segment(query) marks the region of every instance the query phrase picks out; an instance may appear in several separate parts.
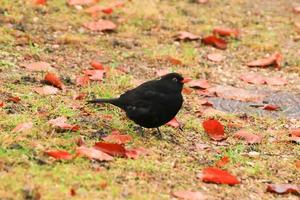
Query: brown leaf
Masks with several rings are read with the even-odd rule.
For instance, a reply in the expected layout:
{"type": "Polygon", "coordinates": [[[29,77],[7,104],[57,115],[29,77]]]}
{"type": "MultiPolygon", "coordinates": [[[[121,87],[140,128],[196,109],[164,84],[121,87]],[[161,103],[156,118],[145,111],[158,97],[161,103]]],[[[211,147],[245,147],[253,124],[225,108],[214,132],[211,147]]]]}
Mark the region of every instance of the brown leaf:
{"type": "Polygon", "coordinates": [[[99,70],[105,70],[104,66],[99,62],[94,60],[95,61],[91,61],[90,64],[94,69],[99,70]]]}
{"type": "Polygon", "coordinates": [[[16,126],[12,131],[13,132],[23,132],[28,130],[32,128],[33,127],[33,123],[31,122],[24,122],[26,123],[22,123],[16,126]]]}
{"type": "Polygon", "coordinates": [[[240,31],[237,29],[227,28],[221,27],[217,27],[219,28],[215,28],[213,31],[213,34],[217,34],[221,36],[230,36],[236,38],[238,38],[240,34],[240,31]]]}
{"type": "Polygon", "coordinates": [[[193,80],[188,83],[188,86],[192,88],[201,89],[206,89],[210,87],[209,83],[207,82],[209,81],[202,79],[204,80],[193,80]]]}
{"type": "Polygon", "coordinates": [[[113,131],[110,136],[109,134],[108,136],[101,138],[105,141],[111,143],[121,144],[125,144],[131,141],[132,141],[132,137],[129,135],[122,134],[118,131],[113,131]]]}
{"type": "Polygon", "coordinates": [[[109,143],[103,142],[97,142],[96,144],[95,142],[94,148],[98,149],[99,150],[112,156],[114,156],[125,157],[126,155],[126,150],[122,145],[118,144],[109,143]]]}
{"type": "Polygon", "coordinates": [[[54,73],[48,72],[45,77],[44,80],[50,84],[60,89],[64,89],[65,86],[64,85],[61,81],[54,73]]]}
{"type": "Polygon", "coordinates": [[[270,65],[274,65],[275,67],[275,68],[279,69],[281,68],[282,56],[280,53],[277,52],[272,55],[268,57],[260,59],[247,63],[246,65],[250,67],[265,67],[270,65]]]}
{"type": "Polygon", "coordinates": [[[9,97],[7,100],[7,101],[17,103],[21,101],[20,97],[16,96],[14,97],[9,97]]]}
{"type": "Polygon", "coordinates": [[[91,80],[98,81],[102,81],[105,73],[107,72],[104,70],[84,70],[84,74],[90,77],[88,78],[91,80]]]}
{"type": "Polygon", "coordinates": [[[175,128],[179,128],[180,126],[180,124],[176,118],[174,117],[172,120],[166,123],[168,125],[175,128]]]}
{"type": "Polygon", "coordinates": [[[236,137],[240,139],[244,139],[248,144],[254,144],[261,143],[263,137],[261,136],[260,136],[250,133],[246,130],[241,130],[237,131],[234,135],[236,137]]]}
{"type": "Polygon", "coordinates": [[[227,47],[227,42],[224,40],[213,35],[210,36],[208,36],[201,39],[203,40],[201,40],[203,44],[207,45],[211,45],[219,49],[225,50],[227,47]]]}
{"type": "Polygon", "coordinates": [[[90,4],[98,2],[98,0],[67,0],[68,5],[72,6],[77,5],[83,5],[90,4]]]}
{"type": "Polygon", "coordinates": [[[224,166],[230,162],[230,161],[229,157],[225,156],[223,157],[216,163],[216,167],[220,168],[224,166]]]}
{"type": "Polygon", "coordinates": [[[278,86],[282,86],[287,84],[288,83],[286,79],[285,78],[277,77],[265,77],[265,80],[266,84],[271,85],[278,86]]]}
{"type": "Polygon", "coordinates": [[[218,168],[209,167],[204,169],[203,170],[201,175],[200,173],[197,177],[201,179],[204,182],[221,184],[225,184],[232,185],[239,184],[240,182],[237,178],[226,171],[218,168]]]}
{"type": "Polygon", "coordinates": [[[202,200],[206,199],[204,195],[200,192],[186,191],[183,190],[181,191],[172,192],[172,195],[177,198],[184,200],[202,200]]]}
{"type": "Polygon", "coordinates": [[[238,100],[246,102],[262,102],[266,95],[265,93],[254,92],[252,91],[239,88],[237,88],[230,86],[216,86],[218,87],[210,88],[208,89],[210,93],[216,93],[218,97],[221,97],[227,99],[231,99],[238,100]]]}
{"type": "Polygon", "coordinates": [[[149,154],[149,150],[146,149],[141,147],[137,147],[137,148],[126,149],[126,152],[125,153],[127,158],[136,159],[140,158],[138,157],[142,155],[147,155],[149,154]]]}
{"type": "Polygon", "coordinates": [[[267,191],[270,192],[280,194],[285,194],[290,193],[298,195],[300,194],[300,187],[299,185],[285,184],[269,184],[267,187],[267,191]]]}
{"type": "Polygon", "coordinates": [[[213,103],[206,99],[203,99],[199,101],[199,104],[205,106],[213,106],[213,103]]]}
{"type": "Polygon", "coordinates": [[[297,6],[293,7],[293,9],[294,13],[299,14],[300,12],[300,6],[297,6]]]}
{"type": "Polygon", "coordinates": [[[178,33],[176,37],[176,40],[180,40],[187,41],[197,40],[201,38],[200,37],[191,33],[184,31],[182,31],[178,33]]]}
{"type": "Polygon", "coordinates": [[[247,73],[249,74],[244,74],[240,76],[240,79],[245,82],[253,84],[264,84],[265,82],[265,78],[258,74],[253,74],[247,73]]]}
{"type": "Polygon", "coordinates": [[[177,65],[182,66],[183,65],[182,61],[179,60],[173,57],[169,56],[167,56],[166,59],[167,61],[174,65],[177,65]]]}
{"type": "Polygon", "coordinates": [[[276,111],[280,109],[280,107],[276,105],[271,104],[268,104],[264,105],[263,109],[265,110],[272,111],[276,111]]]}
{"type": "Polygon", "coordinates": [[[59,160],[70,160],[74,157],[72,155],[65,151],[62,151],[59,150],[55,151],[49,151],[45,152],[47,155],[59,160]]]}
{"type": "Polygon", "coordinates": [[[90,159],[92,159],[100,161],[109,161],[113,160],[113,157],[101,151],[94,148],[84,147],[86,146],[80,146],[81,147],[77,147],[76,151],[78,156],[79,155],[82,155],[88,157],[90,159]]]}
{"type": "Polygon", "coordinates": [[[41,95],[50,95],[57,94],[58,90],[57,88],[50,86],[45,86],[41,87],[36,87],[32,89],[37,93],[41,95]]]}
{"type": "Polygon", "coordinates": [[[83,26],[90,30],[95,31],[111,31],[116,29],[117,28],[116,24],[115,24],[112,22],[108,20],[99,19],[98,21],[94,22],[88,22],[84,23],[84,25],[83,26]]]}
{"type": "Polygon", "coordinates": [[[66,124],[67,118],[63,117],[57,117],[59,118],[52,119],[48,121],[48,124],[53,125],[51,126],[57,127],[64,130],[76,131],[79,130],[80,126],[78,125],[71,125],[67,123],[66,124]]]}
{"type": "Polygon", "coordinates": [[[20,65],[24,67],[28,70],[33,71],[51,71],[52,69],[51,65],[49,63],[45,62],[34,62],[30,63],[24,63],[20,65]]]}
{"type": "Polygon", "coordinates": [[[85,75],[83,76],[78,76],[76,79],[76,85],[79,86],[84,86],[82,87],[89,85],[90,81],[90,80],[89,76],[85,75]]]}
{"type": "Polygon", "coordinates": [[[208,54],[207,57],[208,60],[219,63],[219,62],[223,61],[225,57],[221,54],[219,53],[210,53],[212,54],[208,54]]]}

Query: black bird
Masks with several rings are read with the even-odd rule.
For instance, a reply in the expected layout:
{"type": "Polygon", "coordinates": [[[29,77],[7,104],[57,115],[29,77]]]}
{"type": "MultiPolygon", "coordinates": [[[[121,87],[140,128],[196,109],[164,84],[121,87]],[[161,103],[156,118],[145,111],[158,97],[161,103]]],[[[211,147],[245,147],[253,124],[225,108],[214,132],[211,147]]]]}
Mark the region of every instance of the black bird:
{"type": "Polygon", "coordinates": [[[153,80],[146,82],[135,88],[127,91],[118,98],[106,99],[96,99],[88,101],[90,103],[109,103],[116,106],[120,108],[126,112],[127,117],[142,127],[151,128],[157,128],[158,132],[161,135],[159,128],[161,126],[168,122],[176,116],[181,107],[183,102],[183,98],[181,92],[183,88],[183,84],[189,80],[183,78],[180,74],[176,73],[170,73],[163,76],[159,79],[153,80]]]}

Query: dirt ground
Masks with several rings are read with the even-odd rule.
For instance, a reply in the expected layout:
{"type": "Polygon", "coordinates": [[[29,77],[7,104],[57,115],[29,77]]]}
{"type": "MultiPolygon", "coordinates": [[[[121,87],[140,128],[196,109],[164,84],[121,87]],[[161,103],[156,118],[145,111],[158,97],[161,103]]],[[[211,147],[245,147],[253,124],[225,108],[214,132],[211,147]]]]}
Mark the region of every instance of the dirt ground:
{"type": "MultiPolygon", "coordinates": [[[[295,119],[241,116],[228,113],[219,115],[211,114],[225,125],[225,132],[228,137],[225,143],[214,143],[205,133],[202,127],[202,121],[209,117],[205,114],[199,115],[199,110],[203,110],[203,106],[199,105],[200,96],[195,92],[184,94],[185,102],[177,118],[183,126],[183,131],[167,126],[160,127],[165,137],[161,140],[154,136],[154,130],[145,130],[145,137],[140,136],[133,122],[129,121],[121,110],[112,106],[88,106],[85,101],[94,97],[114,97],[144,81],[157,78],[156,70],[167,69],[181,73],[185,76],[195,79],[207,79],[211,85],[227,85],[246,89],[263,88],[290,92],[300,94],[300,41],[295,23],[300,23],[300,14],[293,13],[293,6],[300,5],[300,1],[290,0],[210,0],[204,5],[188,0],[174,1],[155,0],[151,1],[139,0],[126,1],[123,7],[117,8],[109,15],[101,13],[96,17],[110,20],[117,24],[116,30],[109,32],[94,32],[83,27],[84,23],[94,19],[83,10],[88,6],[68,6],[64,0],[49,0],[45,6],[35,5],[29,0],[16,1],[0,0],[0,100],[6,104],[0,108],[0,199],[133,199],[173,199],[172,192],[182,190],[200,191],[208,199],[300,199],[294,194],[281,195],[265,192],[268,183],[283,183],[300,184],[300,172],[294,163],[300,160],[300,145],[289,141],[289,129],[300,127],[300,121],[295,119]],[[83,158],[66,161],[56,161],[43,153],[48,150],[57,149],[74,152],[78,138],[82,137],[89,146],[100,140],[103,135],[109,134],[116,129],[135,138],[128,146],[135,147],[144,147],[150,151],[149,155],[135,159],[116,158],[111,162],[98,162],[83,158]],[[229,27],[241,30],[240,39],[229,39],[227,50],[220,50],[213,47],[204,45],[199,41],[175,41],[174,36],[180,31],[187,31],[203,37],[209,35],[214,27],[229,27]],[[58,74],[67,89],[54,95],[43,96],[34,92],[32,88],[45,85],[42,80],[47,72],[32,72],[23,67],[22,63],[41,61],[50,63],[54,73],[58,74]],[[204,183],[196,177],[203,168],[214,165],[222,156],[229,156],[230,162],[222,168],[238,177],[242,184],[232,186],[204,183]],[[92,82],[86,87],[76,86],[76,78],[85,69],[89,69],[91,60],[97,60],[111,69],[102,82],[92,82]],[[270,77],[279,76],[288,80],[288,85],[276,86],[247,84],[239,79],[240,74],[254,72],[270,77]],[[263,68],[250,68],[246,66],[247,62],[273,54],[279,51],[283,57],[282,70],[276,70],[272,67],[263,68]],[[249,145],[231,136],[242,127],[263,136],[262,144],[249,145]],[[49,120],[60,116],[68,117],[68,122],[80,125],[79,131],[59,131],[47,124],[49,120]],[[20,132],[12,131],[19,123],[33,121],[33,128],[28,131],[20,132]],[[218,63],[207,60],[207,54],[218,53],[224,55],[224,60],[218,63]],[[169,56],[180,60],[185,66],[173,65],[167,58],[169,56]],[[80,93],[88,94],[84,100],[73,100],[73,96],[80,93]],[[18,96],[21,102],[16,103],[6,100],[18,96]],[[126,73],[119,71],[126,68],[126,73]],[[202,149],[205,144],[208,148],[202,149]]],[[[99,5],[109,5],[112,1],[102,0],[99,5]]]]}

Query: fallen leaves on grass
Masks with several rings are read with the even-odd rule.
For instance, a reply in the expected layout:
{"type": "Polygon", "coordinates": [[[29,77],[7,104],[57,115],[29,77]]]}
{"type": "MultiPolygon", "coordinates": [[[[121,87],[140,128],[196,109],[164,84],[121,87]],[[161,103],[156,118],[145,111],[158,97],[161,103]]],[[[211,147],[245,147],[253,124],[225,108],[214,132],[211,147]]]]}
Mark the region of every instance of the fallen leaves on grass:
{"type": "Polygon", "coordinates": [[[203,99],[199,101],[199,104],[205,106],[213,106],[213,103],[210,101],[206,99],[203,99]]]}
{"type": "Polygon", "coordinates": [[[88,78],[91,80],[98,81],[102,81],[105,73],[107,72],[104,70],[84,70],[84,74],[90,77],[88,78]]]}
{"type": "Polygon", "coordinates": [[[300,187],[299,185],[285,184],[269,184],[267,187],[267,191],[270,192],[280,194],[289,194],[287,193],[298,194],[299,196],[300,192],[300,187]]]}
{"type": "Polygon", "coordinates": [[[92,22],[87,22],[83,24],[83,26],[90,30],[95,31],[111,31],[116,29],[117,27],[117,25],[112,22],[108,20],[99,19],[98,21],[92,22]]]}
{"type": "Polygon", "coordinates": [[[83,76],[78,76],[76,79],[76,85],[79,86],[84,86],[82,87],[89,85],[90,81],[90,80],[89,76],[85,75],[83,76]]]}
{"type": "Polygon", "coordinates": [[[277,77],[265,77],[265,80],[266,84],[271,85],[278,86],[282,86],[287,84],[288,83],[286,79],[285,78],[277,77]]]}
{"type": "Polygon", "coordinates": [[[174,128],[179,128],[180,126],[180,124],[176,118],[174,117],[173,119],[166,123],[168,125],[174,128]]]}
{"type": "Polygon", "coordinates": [[[133,159],[137,159],[140,157],[138,156],[145,155],[149,154],[149,151],[141,147],[137,147],[139,148],[135,148],[127,149],[125,153],[127,158],[133,159]]]}
{"type": "Polygon", "coordinates": [[[167,56],[166,59],[167,61],[174,65],[177,65],[182,66],[183,64],[181,60],[180,62],[180,60],[175,58],[171,56],[167,56]]]}
{"type": "Polygon", "coordinates": [[[199,89],[206,89],[210,87],[210,86],[207,80],[193,80],[189,82],[188,85],[189,87],[199,89]]]}
{"type": "Polygon", "coordinates": [[[7,101],[15,103],[17,103],[21,101],[20,97],[16,96],[12,97],[9,97],[7,100],[7,101]]]}
{"type": "Polygon", "coordinates": [[[50,64],[46,62],[33,62],[31,63],[24,63],[20,65],[24,67],[28,70],[31,71],[48,71],[52,69],[50,64]]]}
{"type": "Polygon", "coordinates": [[[40,5],[45,5],[47,2],[47,0],[35,0],[35,2],[34,0],[35,4],[40,5]]]}
{"type": "Polygon", "coordinates": [[[110,136],[109,134],[108,136],[101,138],[106,142],[120,144],[125,144],[131,141],[132,141],[132,137],[129,135],[122,134],[118,131],[113,131],[110,136]]]}
{"type": "Polygon", "coordinates": [[[48,121],[48,124],[53,125],[51,126],[57,127],[63,130],[66,130],[75,131],[79,130],[80,126],[78,125],[73,125],[66,123],[67,119],[68,118],[62,117],[57,117],[59,118],[52,119],[48,121]]]}
{"type": "Polygon", "coordinates": [[[202,170],[202,173],[197,176],[199,178],[204,182],[210,183],[225,184],[232,185],[239,184],[240,182],[237,178],[226,171],[221,169],[212,167],[209,167],[202,170]]]}
{"type": "Polygon", "coordinates": [[[264,77],[258,74],[254,73],[246,74],[244,74],[240,76],[240,79],[245,82],[252,84],[264,84],[276,86],[282,86],[287,84],[287,80],[283,78],[279,77],[264,77]]]}
{"type": "Polygon", "coordinates": [[[222,27],[218,27],[213,29],[213,34],[216,34],[222,36],[230,36],[236,38],[238,38],[240,33],[241,32],[237,29],[227,28],[222,27]]]}
{"type": "Polygon", "coordinates": [[[71,98],[74,100],[83,100],[87,95],[84,93],[80,93],[75,95],[71,98]]]}
{"type": "Polygon", "coordinates": [[[63,89],[65,87],[63,83],[61,81],[54,73],[48,72],[45,77],[44,80],[48,83],[60,89],[63,89]]]}
{"type": "Polygon", "coordinates": [[[31,122],[24,122],[26,123],[22,123],[16,126],[12,131],[13,132],[23,132],[32,128],[33,127],[33,123],[31,122]]]}
{"type": "Polygon", "coordinates": [[[4,107],[5,105],[6,104],[2,101],[0,101],[0,107],[4,107]]]}
{"type": "Polygon", "coordinates": [[[205,197],[201,192],[185,191],[184,190],[180,191],[172,192],[172,196],[176,197],[177,198],[185,200],[201,200],[205,199],[205,197]]]}
{"type": "Polygon", "coordinates": [[[104,66],[102,65],[103,64],[97,61],[94,60],[90,62],[90,64],[94,69],[99,70],[104,70],[104,66]]]}
{"type": "Polygon", "coordinates": [[[179,32],[176,36],[176,40],[180,40],[187,41],[197,40],[201,38],[200,37],[191,33],[184,31],[179,32]]]}
{"type": "Polygon", "coordinates": [[[294,129],[290,130],[290,131],[291,139],[290,137],[291,141],[293,141],[297,143],[300,143],[300,128],[296,128],[298,129],[294,129]]]}
{"type": "Polygon", "coordinates": [[[113,157],[109,155],[108,154],[94,148],[83,146],[81,146],[76,149],[77,156],[78,155],[80,155],[88,157],[90,159],[92,159],[100,161],[109,161],[113,160],[113,157]]]}
{"type": "Polygon", "coordinates": [[[58,160],[70,160],[74,157],[71,154],[66,151],[58,150],[56,151],[47,151],[45,152],[47,155],[52,157],[58,160]]]}
{"type": "Polygon", "coordinates": [[[220,168],[224,166],[230,162],[230,161],[229,157],[225,156],[221,158],[215,165],[216,167],[220,168]]]}
{"type": "Polygon", "coordinates": [[[266,67],[272,65],[274,65],[275,68],[279,69],[281,68],[282,56],[280,53],[277,52],[272,55],[268,57],[252,61],[246,64],[247,66],[252,67],[266,67]]]}
{"type": "Polygon", "coordinates": [[[210,119],[203,122],[202,125],[205,131],[209,136],[212,139],[218,141],[225,139],[224,131],[224,127],[219,121],[212,119],[210,119]]]}
{"type": "Polygon", "coordinates": [[[227,47],[227,42],[224,40],[213,35],[210,36],[208,36],[201,39],[203,40],[201,40],[203,44],[208,45],[210,45],[222,50],[225,50],[227,47]]]}
{"type": "Polygon", "coordinates": [[[208,54],[207,57],[208,60],[218,63],[224,60],[225,57],[221,54],[219,53],[210,53],[212,54],[208,54]]]}
{"type": "Polygon", "coordinates": [[[123,145],[110,143],[102,142],[96,142],[94,148],[95,148],[99,150],[112,156],[114,156],[125,157],[126,155],[126,150],[123,145]]]}
{"type": "Polygon", "coordinates": [[[280,107],[276,105],[271,104],[268,104],[264,105],[263,109],[265,110],[272,111],[276,111],[280,109],[280,107]]]}
{"type": "Polygon", "coordinates": [[[258,135],[253,134],[249,132],[246,130],[241,130],[237,131],[234,135],[235,137],[239,139],[243,139],[249,144],[254,144],[261,143],[263,137],[258,135]]]}
{"type": "Polygon", "coordinates": [[[57,94],[58,91],[60,91],[56,88],[51,86],[45,86],[41,87],[36,87],[32,89],[37,93],[41,95],[50,95],[57,94]]]}

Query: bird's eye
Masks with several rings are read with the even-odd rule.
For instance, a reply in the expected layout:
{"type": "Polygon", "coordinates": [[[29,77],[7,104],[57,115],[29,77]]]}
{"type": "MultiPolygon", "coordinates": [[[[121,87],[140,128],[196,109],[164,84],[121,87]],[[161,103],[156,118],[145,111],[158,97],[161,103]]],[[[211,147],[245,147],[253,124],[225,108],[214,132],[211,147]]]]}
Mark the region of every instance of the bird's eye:
{"type": "Polygon", "coordinates": [[[177,78],[173,78],[172,81],[177,82],[179,80],[177,78]]]}

